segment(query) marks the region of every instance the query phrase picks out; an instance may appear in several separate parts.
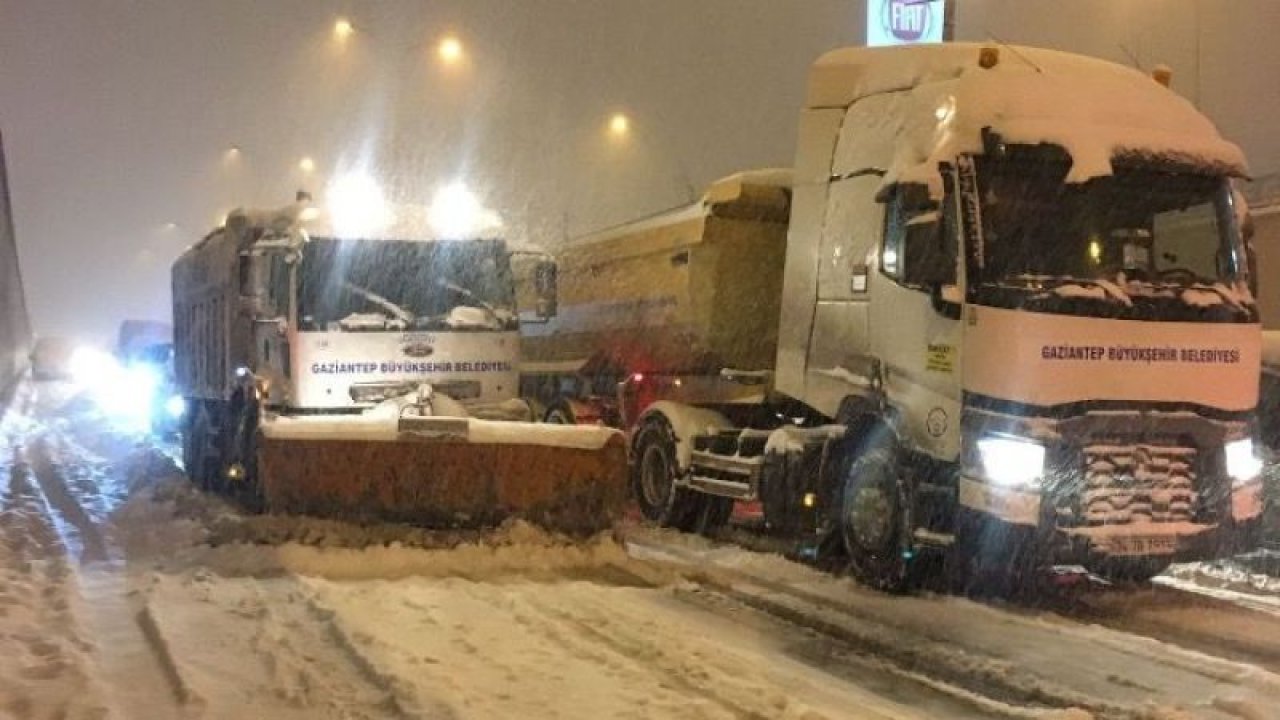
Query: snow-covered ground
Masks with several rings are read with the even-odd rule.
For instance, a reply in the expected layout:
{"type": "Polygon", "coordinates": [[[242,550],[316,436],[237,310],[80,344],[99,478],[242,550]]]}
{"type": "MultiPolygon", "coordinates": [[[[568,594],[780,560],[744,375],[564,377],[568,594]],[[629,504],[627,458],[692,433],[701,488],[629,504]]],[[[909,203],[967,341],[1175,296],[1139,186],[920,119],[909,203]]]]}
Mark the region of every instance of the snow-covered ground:
{"type": "MultiPolygon", "coordinates": [[[[800,719],[1036,717],[1064,718],[1280,718],[1280,613],[1177,589],[1180,583],[1199,590],[1216,582],[1206,568],[1185,569],[1162,585],[1069,596],[1039,608],[989,606],[943,596],[889,597],[774,555],[701,538],[634,526],[578,544],[516,522],[491,533],[432,532],[396,525],[358,526],[326,520],[249,515],[188,485],[164,449],[111,430],[90,410],[48,384],[22,396],[0,426],[0,599],[0,718],[174,718],[777,718],[800,719]]],[[[1264,583],[1249,596],[1275,599],[1264,583]]]]}

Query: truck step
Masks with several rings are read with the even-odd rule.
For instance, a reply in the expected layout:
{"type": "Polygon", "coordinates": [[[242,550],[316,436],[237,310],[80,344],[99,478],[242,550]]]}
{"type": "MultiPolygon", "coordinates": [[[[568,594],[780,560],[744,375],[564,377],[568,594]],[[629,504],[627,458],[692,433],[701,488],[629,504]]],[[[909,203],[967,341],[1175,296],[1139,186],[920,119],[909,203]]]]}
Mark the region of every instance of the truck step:
{"type": "Polygon", "coordinates": [[[918,545],[929,547],[936,547],[941,548],[950,547],[954,542],[954,534],[934,531],[924,528],[916,528],[913,533],[913,538],[918,545]]]}
{"type": "Polygon", "coordinates": [[[751,485],[733,480],[727,480],[720,478],[694,474],[688,479],[688,487],[712,495],[730,498],[740,501],[754,501],[756,497],[751,485]]]}

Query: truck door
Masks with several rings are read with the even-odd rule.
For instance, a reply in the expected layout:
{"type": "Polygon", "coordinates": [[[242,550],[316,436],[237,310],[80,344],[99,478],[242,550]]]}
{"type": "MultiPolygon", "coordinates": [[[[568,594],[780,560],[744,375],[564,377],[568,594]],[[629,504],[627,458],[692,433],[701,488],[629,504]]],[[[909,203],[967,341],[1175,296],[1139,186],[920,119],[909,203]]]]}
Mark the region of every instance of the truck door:
{"type": "Polygon", "coordinates": [[[884,387],[889,403],[900,410],[905,433],[918,449],[941,460],[954,460],[959,453],[960,343],[957,249],[954,213],[932,198],[924,186],[903,184],[889,188],[884,213],[884,228],[877,265],[871,279],[871,333],[873,352],[882,362],[884,387]]]}
{"type": "Polygon", "coordinates": [[[253,325],[253,354],[256,375],[270,381],[266,405],[277,406],[285,402],[285,395],[291,376],[291,357],[289,340],[293,329],[293,265],[282,252],[269,252],[254,257],[259,283],[261,301],[253,325]]]}

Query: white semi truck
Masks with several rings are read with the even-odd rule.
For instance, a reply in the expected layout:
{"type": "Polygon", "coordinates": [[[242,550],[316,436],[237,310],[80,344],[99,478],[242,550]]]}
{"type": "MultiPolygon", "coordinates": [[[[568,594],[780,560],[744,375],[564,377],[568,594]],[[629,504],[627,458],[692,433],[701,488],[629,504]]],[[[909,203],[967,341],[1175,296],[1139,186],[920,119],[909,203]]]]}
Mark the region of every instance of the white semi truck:
{"type": "Polygon", "coordinates": [[[176,379],[185,399],[183,454],[187,473],[202,486],[235,491],[274,510],[359,518],[397,519],[428,525],[487,525],[516,515],[567,531],[594,531],[611,525],[625,500],[625,456],[615,431],[567,427],[556,433],[530,422],[528,407],[517,398],[518,324],[514,311],[509,249],[500,237],[437,235],[403,209],[388,227],[351,231],[330,220],[326,211],[301,194],[297,203],[274,212],[237,211],[175,261],[172,274],[176,379]]]}
{"type": "Polygon", "coordinates": [[[1249,541],[1261,509],[1260,457],[1255,445],[1260,333],[1243,227],[1246,211],[1231,182],[1247,173],[1243,157],[1191,105],[1153,77],[1110,63],[1047,50],[948,43],[940,46],[839,50],[823,56],[812,69],[800,129],[787,220],[758,214],[756,230],[707,230],[724,222],[714,192],[695,208],[571,244],[559,252],[560,317],[526,334],[525,391],[561,415],[613,422],[629,432],[634,492],[649,519],[690,530],[723,523],[733,502],[760,501],[769,526],[805,539],[811,549],[843,551],[857,576],[881,588],[902,588],[922,551],[944,551],[965,577],[1011,583],[1033,568],[1072,564],[1111,574],[1148,577],[1178,557],[1209,557],[1249,541]],[[708,311],[730,326],[773,316],[754,346],[740,338],[717,343],[708,311]],[[620,309],[630,333],[602,321],[602,314],[620,309]],[[733,238],[773,237],[751,252],[733,238]],[[630,278],[621,298],[602,277],[630,278]],[[647,352],[646,337],[665,351],[647,352]]]}

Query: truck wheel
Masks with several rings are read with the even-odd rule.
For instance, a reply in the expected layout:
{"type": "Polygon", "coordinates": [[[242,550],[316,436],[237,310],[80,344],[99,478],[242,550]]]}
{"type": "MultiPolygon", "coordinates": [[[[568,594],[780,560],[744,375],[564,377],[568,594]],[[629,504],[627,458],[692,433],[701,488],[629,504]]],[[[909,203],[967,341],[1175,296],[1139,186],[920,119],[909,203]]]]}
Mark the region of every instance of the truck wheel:
{"type": "Polygon", "coordinates": [[[634,494],[644,517],[661,526],[689,530],[699,508],[699,495],[674,485],[679,471],[674,435],[667,421],[659,417],[651,417],[643,422],[633,441],[632,485],[634,494]]]}
{"type": "Polygon", "coordinates": [[[197,411],[190,435],[190,462],[186,469],[189,478],[202,490],[217,490],[220,473],[220,459],[214,438],[213,425],[208,409],[202,407],[197,411]]]}
{"type": "Polygon", "coordinates": [[[557,400],[546,412],[544,416],[544,422],[550,424],[574,425],[578,422],[570,405],[562,400],[557,400]]]}
{"type": "Polygon", "coordinates": [[[243,502],[257,510],[262,498],[258,469],[258,448],[259,408],[258,403],[240,394],[233,399],[231,417],[233,424],[227,439],[228,443],[222,465],[223,470],[228,473],[226,480],[227,487],[243,502]],[[231,477],[230,472],[235,472],[239,477],[231,477]]]}
{"type": "Polygon", "coordinates": [[[842,493],[840,530],[852,574],[862,583],[877,589],[892,592],[900,592],[908,586],[910,549],[898,468],[894,452],[890,447],[873,439],[871,444],[864,447],[849,467],[842,493]]]}
{"type": "Polygon", "coordinates": [[[707,495],[702,495],[695,499],[699,500],[697,510],[692,514],[692,521],[688,530],[706,536],[711,536],[727,524],[732,514],[734,506],[734,499],[707,495]]]}
{"type": "Polygon", "coordinates": [[[182,457],[183,471],[194,480],[192,472],[195,464],[195,415],[200,411],[193,407],[183,418],[181,428],[182,457]]]}

